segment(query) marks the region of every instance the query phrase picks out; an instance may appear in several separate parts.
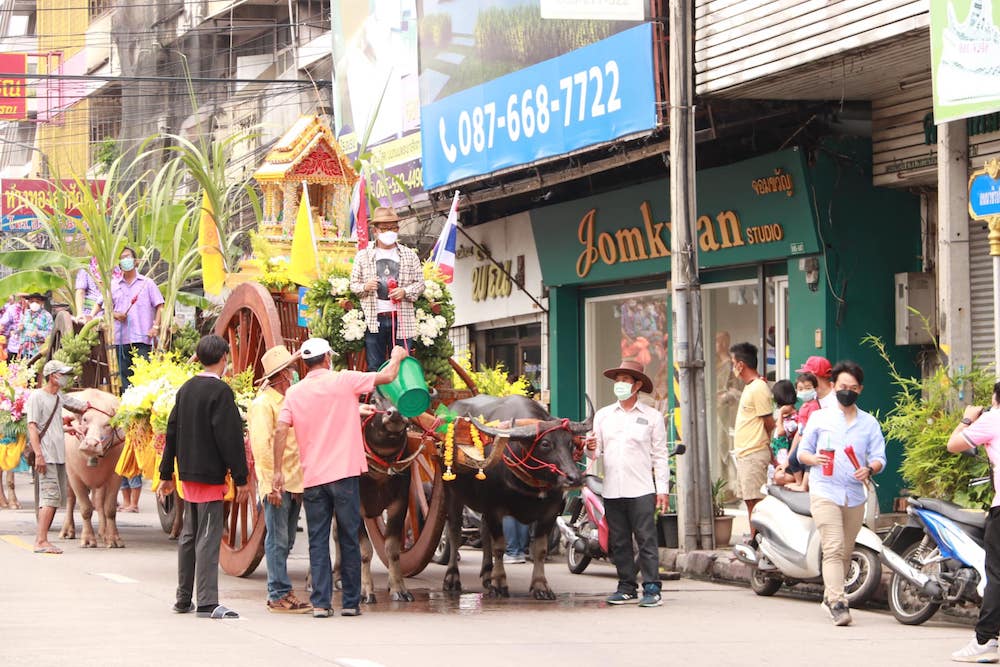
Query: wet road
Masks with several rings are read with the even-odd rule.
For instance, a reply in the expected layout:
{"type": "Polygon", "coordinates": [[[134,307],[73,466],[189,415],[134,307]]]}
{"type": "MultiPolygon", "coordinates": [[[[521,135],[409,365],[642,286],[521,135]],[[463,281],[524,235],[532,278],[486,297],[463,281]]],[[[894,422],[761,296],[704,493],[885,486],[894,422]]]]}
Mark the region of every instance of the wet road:
{"type": "MultiPolygon", "coordinates": [[[[0,510],[0,633],[4,665],[68,665],[166,664],[172,667],[221,664],[286,665],[336,664],[357,666],[526,665],[775,665],[777,654],[796,656],[792,664],[829,665],[938,665],[948,663],[947,655],[970,638],[970,628],[938,620],[914,629],[900,625],[886,612],[854,611],[855,626],[835,629],[815,602],[786,597],[760,598],[743,588],[686,580],[666,582],[663,608],[607,608],[602,599],[615,585],[613,570],[607,563],[593,563],[584,575],[570,575],[561,556],[548,564],[549,581],[559,598],[553,602],[533,601],[526,596],[532,564],[508,566],[511,600],[484,600],[478,593],[479,551],[462,550],[462,580],[469,593],[450,597],[439,592],[444,568],[433,564],[408,583],[417,600],[412,603],[389,603],[385,594],[359,618],[314,619],[310,616],[273,615],[266,612],[264,564],[248,579],[220,576],[221,601],[243,614],[239,621],[215,621],[171,614],[176,574],[174,546],[160,530],[151,495],[144,491],[139,514],[119,515],[126,550],[80,549],[75,543],[53,540],[67,551],[58,556],[32,554],[34,518],[32,510],[0,510]]],[[[301,533],[288,567],[300,592],[308,566],[305,535],[301,533]]],[[[376,586],[384,588],[387,577],[380,563],[375,569],[376,586]]],[[[21,499],[31,497],[26,485],[21,499]]]]}

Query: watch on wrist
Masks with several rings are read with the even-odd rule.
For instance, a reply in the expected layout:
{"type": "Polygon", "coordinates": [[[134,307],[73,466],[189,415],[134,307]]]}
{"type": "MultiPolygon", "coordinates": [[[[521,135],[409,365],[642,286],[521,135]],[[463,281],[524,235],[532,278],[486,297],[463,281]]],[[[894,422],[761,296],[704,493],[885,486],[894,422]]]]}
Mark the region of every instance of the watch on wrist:
{"type": "Polygon", "coordinates": [[[967,417],[963,417],[959,422],[967,426],[971,425],[973,423],[972,420],[967,417]]]}
{"type": "Polygon", "coordinates": [[[868,466],[864,466],[869,470],[869,477],[874,477],[876,473],[873,468],[869,465],[866,465],[868,466]]]}

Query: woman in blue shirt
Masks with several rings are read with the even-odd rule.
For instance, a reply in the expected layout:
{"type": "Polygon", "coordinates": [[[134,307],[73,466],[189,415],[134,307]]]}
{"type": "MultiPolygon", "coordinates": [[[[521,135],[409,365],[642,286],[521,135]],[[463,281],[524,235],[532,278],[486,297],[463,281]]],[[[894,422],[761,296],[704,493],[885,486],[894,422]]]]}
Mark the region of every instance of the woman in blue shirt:
{"type": "Polygon", "coordinates": [[[823,560],[822,568],[825,591],[823,605],[837,626],[848,625],[852,622],[844,589],[845,574],[849,569],[854,543],[864,519],[866,488],[869,478],[885,467],[885,441],[878,422],[872,415],[858,408],[856,402],[863,388],[864,373],[859,365],[850,361],[842,361],[833,366],[832,377],[838,405],[813,412],[804,431],[799,448],[799,462],[810,467],[810,505],[813,518],[821,537],[823,560]],[[856,467],[844,451],[850,445],[860,466],[856,467]],[[832,474],[824,474],[823,467],[833,459],[832,474]]]}

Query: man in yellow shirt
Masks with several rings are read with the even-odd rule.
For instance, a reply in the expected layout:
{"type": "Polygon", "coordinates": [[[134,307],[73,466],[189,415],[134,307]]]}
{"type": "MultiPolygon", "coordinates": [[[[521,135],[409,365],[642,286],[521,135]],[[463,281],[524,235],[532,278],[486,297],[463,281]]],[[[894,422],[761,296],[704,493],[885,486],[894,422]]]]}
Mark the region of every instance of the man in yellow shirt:
{"type": "MultiPolygon", "coordinates": [[[[758,358],[756,346],[745,342],[732,345],[729,350],[734,375],[740,378],[745,384],[740,397],[737,412],[733,442],[739,486],[739,497],[745,501],[749,518],[756,503],[764,497],[761,490],[767,479],[767,470],[771,459],[770,440],[775,424],[773,413],[774,409],[772,393],[767,383],[757,371],[758,358]]],[[[751,540],[755,537],[756,532],[751,525],[751,540]]]]}
{"type": "Polygon", "coordinates": [[[313,608],[295,596],[287,569],[287,559],[294,543],[303,494],[303,477],[297,444],[293,432],[289,431],[281,466],[285,481],[284,490],[280,492],[273,490],[271,484],[275,465],[273,449],[273,437],[286,390],[291,386],[293,377],[290,364],[295,360],[285,347],[278,345],[266,351],[261,360],[266,383],[252,403],[248,412],[248,430],[255,463],[259,497],[263,502],[266,529],[265,550],[268,595],[267,610],[276,613],[309,613],[313,608]]]}

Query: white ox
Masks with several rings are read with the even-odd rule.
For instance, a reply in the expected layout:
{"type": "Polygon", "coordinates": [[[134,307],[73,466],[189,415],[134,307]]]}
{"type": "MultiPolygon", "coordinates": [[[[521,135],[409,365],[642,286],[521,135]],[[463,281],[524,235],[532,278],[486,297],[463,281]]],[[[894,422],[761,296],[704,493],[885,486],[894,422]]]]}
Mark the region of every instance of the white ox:
{"type": "Polygon", "coordinates": [[[116,522],[117,495],[122,478],[114,471],[124,443],[123,432],[109,425],[109,421],[118,409],[119,399],[112,394],[95,389],[86,389],[69,394],[80,400],[88,402],[92,408],[80,416],[64,410],[63,416],[73,420],[66,428],[65,446],[66,450],[66,467],[70,488],[67,493],[67,512],[60,536],[65,539],[75,539],[74,505],[79,502],[82,521],[81,547],[96,547],[99,539],[107,548],[121,548],[125,545],[119,534],[116,522]],[[96,535],[91,520],[95,507],[98,513],[99,527],[96,535]]]}

